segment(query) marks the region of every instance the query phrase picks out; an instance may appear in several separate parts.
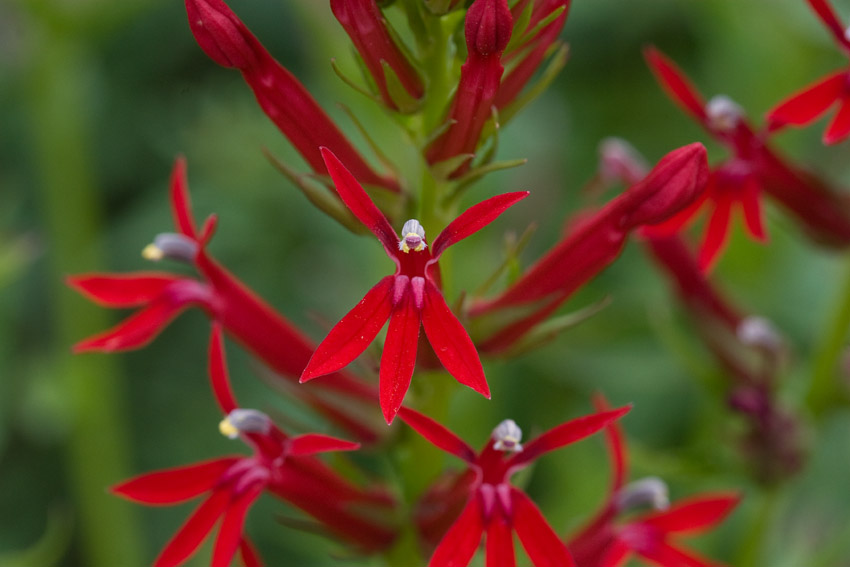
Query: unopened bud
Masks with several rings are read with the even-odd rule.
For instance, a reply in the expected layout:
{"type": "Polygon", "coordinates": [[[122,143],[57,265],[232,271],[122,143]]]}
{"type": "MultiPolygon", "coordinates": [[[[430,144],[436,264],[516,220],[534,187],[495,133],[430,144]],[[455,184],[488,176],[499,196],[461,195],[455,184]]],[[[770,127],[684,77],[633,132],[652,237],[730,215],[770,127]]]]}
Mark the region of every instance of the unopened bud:
{"type": "Polygon", "coordinates": [[[234,409],[229,413],[227,417],[220,422],[219,427],[221,434],[231,439],[235,439],[242,433],[251,433],[268,434],[271,429],[271,420],[265,413],[252,409],[234,409]]]}
{"type": "Polygon", "coordinates": [[[468,49],[480,56],[488,56],[494,54],[501,54],[507,46],[510,40],[513,24],[513,19],[506,0],[476,0],[469,9],[466,16],[465,31],[468,49]]]}
{"type": "Polygon", "coordinates": [[[494,449],[507,452],[518,452],[523,450],[521,443],[522,435],[521,430],[514,421],[510,419],[506,419],[499,424],[493,431],[492,438],[495,442],[494,449]]]}
{"type": "Polygon", "coordinates": [[[618,511],[625,512],[639,510],[648,507],[654,510],[666,510],[669,506],[669,493],[667,485],[659,477],[648,477],[628,484],[617,493],[615,503],[618,511]]]}

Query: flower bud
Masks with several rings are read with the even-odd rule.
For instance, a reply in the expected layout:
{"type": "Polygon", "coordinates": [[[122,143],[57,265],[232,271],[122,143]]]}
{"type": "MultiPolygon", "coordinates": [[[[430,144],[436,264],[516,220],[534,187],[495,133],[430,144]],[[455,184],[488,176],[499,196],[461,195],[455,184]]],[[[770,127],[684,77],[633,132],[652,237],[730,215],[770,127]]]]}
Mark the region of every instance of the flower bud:
{"type": "Polygon", "coordinates": [[[477,56],[486,57],[493,55],[500,56],[510,40],[513,23],[513,19],[506,0],[476,0],[468,10],[465,22],[465,32],[467,45],[471,56],[474,52],[477,56]]]}

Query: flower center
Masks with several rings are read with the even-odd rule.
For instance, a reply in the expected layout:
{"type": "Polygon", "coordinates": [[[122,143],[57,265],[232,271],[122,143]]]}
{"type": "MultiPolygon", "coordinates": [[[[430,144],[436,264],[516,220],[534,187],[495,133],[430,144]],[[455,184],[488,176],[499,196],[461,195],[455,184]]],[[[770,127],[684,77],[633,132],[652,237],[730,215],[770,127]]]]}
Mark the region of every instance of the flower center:
{"type": "Polygon", "coordinates": [[[399,250],[408,253],[412,250],[418,252],[423,250],[428,246],[425,242],[425,231],[417,219],[410,219],[404,223],[401,233],[402,237],[399,243],[399,250]]]}
{"type": "Polygon", "coordinates": [[[506,419],[499,424],[493,431],[492,438],[495,442],[493,448],[496,450],[508,452],[518,452],[523,450],[521,443],[522,435],[522,431],[512,419],[506,419]]]}

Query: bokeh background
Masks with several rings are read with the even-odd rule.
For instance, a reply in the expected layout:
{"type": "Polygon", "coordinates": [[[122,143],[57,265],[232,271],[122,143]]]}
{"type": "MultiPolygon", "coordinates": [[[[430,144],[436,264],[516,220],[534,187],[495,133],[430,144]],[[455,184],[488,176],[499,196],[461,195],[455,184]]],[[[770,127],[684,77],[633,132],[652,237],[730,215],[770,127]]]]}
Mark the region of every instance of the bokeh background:
{"type": "MultiPolygon", "coordinates": [[[[116,322],[119,316],[90,304],[63,285],[63,277],[80,272],[152,269],[139,253],[156,233],[171,230],[166,181],[176,155],[187,156],[191,191],[199,217],[217,211],[221,225],[210,249],[225,265],[317,340],[391,266],[373,240],[353,236],[318,212],[271,166],[262,149],[300,166],[300,159],[259,109],[238,73],[218,68],[195,44],[178,0],[0,0],[0,567],[141,567],[149,564],[194,505],[152,509],[136,506],[109,495],[107,487],[131,475],[242,450],[215,430],[220,417],[207,386],[205,353],[209,326],[201,314],[189,311],[172,324],[148,349],[120,355],[70,355],[71,344],[116,322]]],[[[755,483],[737,448],[742,424],[724,407],[724,377],[694,334],[662,277],[637,245],[569,302],[568,311],[611,297],[611,306],[541,349],[511,361],[484,361],[494,398],[489,403],[466,391],[457,393],[448,424],[476,446],[502,418],[513,417],[529,435],[591,410],[590,394],[602,389],[615,404],[635,402],[624,423],[634,459],[633,478],[654,474],[667,479],[674,499],[713,489],[739,489],[746,499],[725,525],[693,545],[736,567],[847,567],[850,563],[850,412],[845,404],[815,416],[801,402],[849,288],[850,259],[812,246],[780,212],[768,205],[769,247],[748,242],[736,225],[730,248],[714,275],[738,304],[771,319],[788,338],[793,353],[782,376],[783,402],[802,415],[808,460],[800,474],[769,490],[755,483]]],[[[452,252],[454,293],[477,286],[501,258],[501,232],[540,225],[522,260],[528,265],[559,236],[564,220],[582,204],[580,189],[595,173],[597,145],[607,135],[627,138],[653,162],[669,150],[694,141],[704,141],[715,161],[726,154],[664,96],[644,64],[640,49],[652,43],[673,57],[708,95],[723,93],[738,101],[759,124],[763,113],[787,94],[847,62],[803,0],[575,0],[563,35],[571,45],[570,61],[551,89],[502,131],[499,156],[530,158],[523,168],[491,175],[469,192],[468,203],[508,190],[531,189],[530,199],[452,252]]],[[[332,74],[330,58],[354,71],[352,52],[325,1],[232,1],[231,6],[277,58],[298,76],[359,144],[363,141],[336,102],[350,106],[393,156],[402,138],[389,120],[332,74]]],[[[608,464],[601,439],[592,439],[541,460],[526,480],[528,489],[558,531],[574,529],[597,508],[606,488],[608,464]]],[[[325,540],[282,526],[278,518],[296,514],[284,504],[264,498],[248,517],[248,529],[270,565],[368,565],[325,540]]],[[[232,343],[227,345],[231,371],[241,403],[327,431],[258,378],[258,367],[232,343]]],[[[776,140],[784,151],[842,187],[850,182],[847,144],[827,149],[820,144],[821,123],[809,130],[784,133],[776,140]]],[[[209,545],[186,565],[208,565],[209,545]]],[[[839,12],[850,19],[850,1],[834,0],[839,12]]]]}

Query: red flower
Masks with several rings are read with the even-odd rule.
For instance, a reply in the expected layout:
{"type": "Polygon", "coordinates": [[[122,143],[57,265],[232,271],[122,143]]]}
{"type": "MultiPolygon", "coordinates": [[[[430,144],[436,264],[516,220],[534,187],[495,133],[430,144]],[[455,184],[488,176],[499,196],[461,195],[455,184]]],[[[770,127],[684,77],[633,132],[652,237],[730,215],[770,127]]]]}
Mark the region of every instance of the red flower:
{"type": "Polygon", "coordinates": [[[325,170],[318,150],[319,146],[327,146],[343,157],[358,177],[366,184],[383,187],[392,191],[399,191],[397,180],[376,174],[359,153],[298,80],[275,60],[222,0],[185,0],[190,27],[198,44],[210,58],[220,65],[239,69],[263,110],[316,172],[324,174],[325,170]]]}
{"type": "MultiPolygon", "coordinates": [[[[733,154],[732,158],[713,168],[712,179],[705,203],[712,211],[699,261],[703,267],[709,268],[724,246],[727,236],[730,211],[735,203],[740,204],[749,233],[758,240],[765,240],[759,195],[762,190],[775,199],[802,224],[806,231],[820,242],[843,247],[850,245],[850,209],[845,199],[829,189],[826,183],[788,163],[774,152],[765,142],[763,133],[757,134],[748,123],[741,108],[725,96],[718,96],[706,102],[692,84],[674,64],[653,47],[644,51],[647,62],[663,88],[672,99],[719,141],[729,147],[733,154]]],[[[667,228],[683,224],[702,207],[696,205],[667,228]]]]}
{"type": "MultiPolygon", "coordinates": [[[[428,162],[434,164],[464,154],[473,154],[478,146],[480,136],[486,123],[492,117],[492,109],[504,69],[500,59],[511,37],[513,19],[506,0],[475,0],[465,16],[465,34],[468,56],[461,69],[461,76],[447,120],[450,125],[446,131],[429,146],[426,155],[428,162]]],[[[458,168],[455,173],[460,173],[464,169],[458,168]]]]}
{"type": "Polygon", "coordinates": [[[405,407],[398,412],[402,420],[437,447],[464,460],[475,473],[475,479],[469,486],[469,496],[465,507],[437,547],[429,563],[429,567],[464,567],[469,564],[485,532],[487,564],[513,567],[515,563],[512,531],[516,533],[534,565],[553,567],[567,567],[575,565],[566,547],[546,521],[540,511],[524,492],[510,485],[511,476],[543,455],[591,435],[627,412],[629,408],[602,412],[569,421],[546,432],[525,444],[521,444],[522,432],[512,420],[505,420],[494,429],[492,437],[477,456],[471,447],[446,428],[424,415],[405,407]],[[515,453],[506,458],[505,453],[515,453]]]}
{"type": "Polygon", "coordinates": [[[217,400],[226,414],[220,426],[222,433],[232,438],[240,437],[255,450],[252,456],[231,456],[142,475],[113,487],[112,492],[134,501],[151,505],[175,504],[206,494],[206,498],[162,551],[155,563],[155,567],[173,567],[181,564],[193,554],[221,519],[221,523],[213,552],[212,567],[228,567],[238,549],[247,567],[259,567],[260,561],[242,531],[248,509],[264,491],[268,491],[313,515],[337,536],[366,549],[376,549],[387,545],[394,537],[393,532],[376,523],[354,513],[350,508],[355,505],[387,508],[392,502],[383,494],[365,492],[350,484],[312,455],[322,452],[355,450],[358,444],[319,434],[308,434],[295,437],[286,436],[263,412],[237,408],[230,389],[218,326],[213,326],[210,349],[210,374],[217,400]]]}
{"type": "Polygon", "coordinates": [[[342,200],[355,216],[376,235],[388,255],[397,265],[396,273],[381,280],[330,332],[314,353],[301,377],[302,382],[336,371],[344,367],[364,351],[389,319],[390,323],[380,365],[380,404],[387,423],[391,422],[398,410],[410,383],[415,364],[420,322],[435,353],[448,372],[461,383],[488,397],[489,390],[476,349],[462,325],[448,307],[439,286],[437,261],[448,247],[476,232],[494,220],[509,207],[527,196],[528,192],[508,193],[491,198],[470,208],[449,224],[428,247],[425,232],[417,220],[407,220],[402,230],[402,238],[398,237],[387,219],[375,205],[354,177],[328,149],[321,148],[327,167],[342,200]]]}
{"type": "MultiPolygon", "coordinates": [[[[832,74],[806,87],[778,105],[768,113],[769,130],[776,130],[787,125],[804,126],[819,118],[833,106],[838,106],[838,110],[823,135],[823,143],[829,145],[843,141],[850,133],[850,70],[844,70],[832,74]]],[[[839,46],[850,55],[850,40],[846,31],[827,0],[808,0],[810,5],[832,34],[839,46]]]]}
{"type": "Polygon", "coordinates": [[[330,5],[335,16],[348,34],[375,82],[385,104],[391,108],[403,111],[412,109],[404,107],[416,103],[424,94],[424,85],[418,73],[402,52],[387,29],[388,25],[375,0],[331,0],[330,5]],[[397,83],[402,92],[392,86],[397,83]],[[387,78],[390,72],[393,76],[391,80],[387,78]]]}
{"type": "MultiPolygon", "coordinates": [[[[672,506],[668,504],[666,486],[659,479],[652,477],[623,486],[628,474],[628,459],[622,433],[617,423],[609,422],[606,426],[606,435],[613,465],[613,478],[608,497],[600,512],[567,544],[579,567],[617,567],[625,565],[630,556],[636,555],[652,564],[662,567],[718,567],[718,565],[680,547],[673,541],[677,535],[696,534],[712,527],[724,519],[741,500],[738,494],[724,493],[709,494],[681,501],[672,506]],[[659,510],[629,518],[625,523],[617,523],[618,516],[646,504],[659,510]]],[[[608,405],[601,397],[597,402],[597,409],[604,412],[608,405]]]]}
{"type": "Polygon", "coordinates": [[[479,316],[498,310],[535,303],[532,313],[507,325],[479,344],[479,348],[487,352],[500,352],[510,347],[535,326],[544,320],[581,286],[605,268],[619,256],[631,231],[643,225],[659,223],[688,206],[698,198],[706,183],[708,169],[705,148],[699,144],[692,144],[668,153],[642,181],[634,185],[597,212],[585,214],[545,256],[539,260],[520,278],[499,296],[491,300],[480,302],[471,308],[471,315],[479,316]]]}
{"type": "MultiPolygon", "coordinates": [[[[314,347],[302,333],[209,256],[205,249],[216,225],[216,217],[211,215],[200,232],[196,228],[188,193],[185,161],[178,158],[172,174],[170,190],[172,211],[177,232],[160,234],[144,253],[153,259],[166,257],[193,265],[202,276],[202,280],[159,272],[140,272],[123,275],[89,274],[67,278],[69,285],[99,304],[117,308],[140,307],[139,311],[111,329],[82,341],[74,346],[74,352],[100,351],[109,352],[139,348],[149,343],[178,313],[191,306],[198,306],[212,319],[221,323],[226,330],[279,374],[293,380],[300,375],[312,355],[314,347]]],[[[313,407],[363,440],[374,440],[377,434],[372,428],[318,397],[315,391],[298,388],[296,393],[313,407]]],[[[349,400],[372,401],[377,395],[372,389],[346,373],[338,373],[320,386],[337,392],[349,400]]]]}

